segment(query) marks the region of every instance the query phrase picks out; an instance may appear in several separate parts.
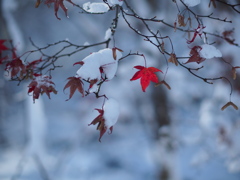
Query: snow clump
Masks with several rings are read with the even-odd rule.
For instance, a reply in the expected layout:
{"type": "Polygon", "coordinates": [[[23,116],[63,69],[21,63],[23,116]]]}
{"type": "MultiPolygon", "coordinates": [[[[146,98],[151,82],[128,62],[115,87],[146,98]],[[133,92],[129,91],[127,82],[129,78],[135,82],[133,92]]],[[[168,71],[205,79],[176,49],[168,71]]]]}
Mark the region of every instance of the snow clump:
{"type": "Polygon", "coordinates": [[[202,58],[210,59],[216,57],[222,57],[222,54],[215,46],[207,44],[205,44],[200,47],[202,48],[201,51],[199,53],[202,58]]]}
{"type": "Polygon", "coordinates": [[[117,121],[119,116],[120,110],[119,112],[120,107],[119,109],[119,104],[115,99],[111,98],[106,101],[105,102],[104,107],[103,105],[104,114],[103,116],[105,120],[105,124],[107,128],[109,128],[116,124],[117,121]]]}
{"type": "Polygon", "coordinates": [[[200,4],[201,0],[183,0],[184,3],[189,7],[193,7],[199,4],[200,4]]]}
{"type": "Polygon", "coordinates": [[[101,73],[104,73],[107,79],[110,80],[114,77],[117,71],[118,65],[118,60],[122,57],[122,53],[118,51],[116,51],[117,56],[116,60],[114,59],[113,54],[113,50],[109,48],[105,48],[97,52],[95,52],[86,57],[82,60],[83,62],[83,64],[77,72],[77,75],[83,79],[88,80],[100,80],[101,78],[101,73]]]}
{"type": "Polygon", "coordinates": [[[83,8],[86,12],[93,13],[104,13],[109,11],[109,6],[107,4],[103,3],[93,3],[87,2],[83,4],[83,8]]]}

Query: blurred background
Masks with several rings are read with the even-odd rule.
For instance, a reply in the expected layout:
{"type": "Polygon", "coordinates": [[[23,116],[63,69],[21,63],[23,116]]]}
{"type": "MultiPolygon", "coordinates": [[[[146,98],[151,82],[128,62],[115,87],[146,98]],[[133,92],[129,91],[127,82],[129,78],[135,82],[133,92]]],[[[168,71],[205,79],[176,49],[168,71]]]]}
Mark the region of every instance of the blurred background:
{"type": "MultiPolygon", "coordinates": [[[[170,91],[164,86],[155,87],[152,83],[144,94],[141,89],[139,81],[129,81],[135,72],[133,65],[144,65],[143,58],[131,56],[120,62],[118,71],[115,78],[104,85],[101,92],[118,100],[121,108],[119,119],[111,135],[104,135],[100,144],[98,140],[99,134],[95,126],[87,126],[99,113],[94,108],[101,108],[103,100],[92,95],[82,98],[80,93],[76,93],[71,100],[65,101],[68,97],[68,91],[63,92],[63,88],[67,82],[67,78],[75,75],[78,68],[74,63],[81,60],[89,54],[106,47],[98,46],[82,51],[70,57],[59,59],[58,64],[64,66],[52,72],[53,81],[56,85],[57,95],[51,95],[50,101],[45,94],[33,103],[32,97],[27,94],[27,87],[30,82],[22,82],[18,87],[18,82],[10,82],[4,71],[4,66],[1,66],[0,89],[0,180],[122,180],[240,180],[240,112],[230,107],[221,112],[221,107],[229,101],[230,88],[228,84],[222,81],[215,81],[212,86],[193,76],[186,69],[170,64],[167,68],[165,59],[155,48],[132,31],[120,16],[115,36],[116,47],[122,49],[124,55],[137,51],[145,55],[148,65],[158,67],[165,72],[169,68],[165,79],[171,87],[170,91]]],[[[0,39],[12,39],[19,55],[34,48],[28,38],[40,47],[63,40],[67,40],[80,45],[104,41],[105,33],[111,24],[116,12],[109,12],[101,15],[85,14],[65,1],[70,19],[65,17],[64,12],[60,9],[58,13],[60,20],[55,17],[53,7],[48,7],[42,3],[39,8],[35,8],[35,0],[0,0],[0,39]]],[[[192,9],[201,14],[209,14],[213,11],[215,16],[232,20],[232,24],[203,18],[203,22],[206,27],[206,31],[220,33],[227,30],[235,29],[234,39],[237,44],[239,40],[239,14],[234,12],[228,7],[218,4],[216,9],[208,7],[209,1],[203,1],[192,9]]],[[[144,0],[130,2],[132,6],[141,16],[149,18],[156,16],[171,24],[175,22],[178,12],[173,2],[168,0],[144,0]]],[[[150,24],[155,29],[160,29],[162,35],[171,37],[177,56],[189,56],[189,49],[184,33],[170,29],[160,23],[150,24]]],[[[225,63],[215,58],[204,62],[204,68],[199,71],[200,76],[215,77],[223,75],[229,76],[231,72],[225,63]]],[[[224,58],[236,66],[239,66],[238,48],[211,36],[210,40],[216,42],[215,46],[222,52],[224,58]]],[[[232,96],[232,101],[239,106],[239,76],[233,83],[234,92],[232,96]]],[[[140,21],[131,21],[132,25],[142,32],[146,31],[140,21]]],[[[52,54],[62,46],[58,46],[45,50],[47,54],[52,54]]],[[[77,4],[81,5],[88,1],[82,0],[72,0],[77,4]]],[[[32,60],[39,59],[39,53],[31,56],[32,60]]],[[[203,43],[199,37],[198,43],[203,43]]],[[[110,41],[110,47],[115,46],[110,41]]]]}

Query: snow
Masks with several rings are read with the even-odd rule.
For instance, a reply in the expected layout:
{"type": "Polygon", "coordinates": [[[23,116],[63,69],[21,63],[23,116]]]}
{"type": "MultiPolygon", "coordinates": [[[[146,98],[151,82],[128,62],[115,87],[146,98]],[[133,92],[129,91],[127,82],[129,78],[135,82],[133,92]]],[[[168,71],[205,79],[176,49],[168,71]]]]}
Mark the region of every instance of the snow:
{"type": "Polygon", "coordinates": [[[38,87],[42,86],[43,85],[47,87],[51,86],[52,84],[51,85],[49,76],[43,75],[39,76],[37,76],[34,80],[38,83],[37,86],[38,87]]]}
{"type": "Polygon", "coordinates": [[[101,79],[101,75],[100,68],[102,68],[104,73],[109,81],[110,80],[115,76],[118,66],[118,59],[122,57],[122,55],[118,50],[117,53],[117,58],[116,60],[113,58],[112,49],[108,48],[105,49],[103,49],[97,52],[94,52],[82,60],[84,63],[77,72],[77,76],[87,80],[92,80],[96,79],[100,80],[101,79]]]}
{"type": "Polygon", "coordinates": [[[207,44],[205,44],[201,46],[202,48],[199,54],[200,54],[200,56],[204,58],[209,59],[216,57],[222,57],[222,52],[221,54],[220,50],[218,50],[215,46],[207,44]]]}
{"type": "Polygon", "coordinates": [[[104,13],[109,11],[109,6],[107,4],[103,3],[92,3],[88,2],[83,4],[83,9],[88,12],[91,13],[104,13]]]}
{"type": "Polygon", "coordinates": [[[107,100],[106,100],[103,107],[104,113],[103,118],[104,116],[105,121],[105,125],[109,128],[114,125],[117,121],[120,113],[119,108],[119,104],[115,99],[111,98],[107,100]]]}
{"type": "Polygon", "coordinates": [[[93,53],[91,54],[85,58],[83,60],[84,63],[77,72],[77,75],[82,78],[88,80],[101,79],[101,74],[99,70],[100,66],[101,66],[99,61],[98,60],[98,56],[100,56],[96,53],[93,53]]]}
{"type": "Polygon", "coordinates": [[[189,7],[193,7],[201,3],[201,0],[183,0],[184,3],[189,7]]]}
{"type": "Polygon", "coordinates": [[[110,28],[109,27],[105,33],[105,35],[104,39],[107,40],[110,38],[111,38],[112,32],[110,28]]]}
{"type": "Polygon", "coordinates": [[[123,2],[123,0],[108,0],[109,5],[111,6],[118,5],[122,6],[123,2]]]}

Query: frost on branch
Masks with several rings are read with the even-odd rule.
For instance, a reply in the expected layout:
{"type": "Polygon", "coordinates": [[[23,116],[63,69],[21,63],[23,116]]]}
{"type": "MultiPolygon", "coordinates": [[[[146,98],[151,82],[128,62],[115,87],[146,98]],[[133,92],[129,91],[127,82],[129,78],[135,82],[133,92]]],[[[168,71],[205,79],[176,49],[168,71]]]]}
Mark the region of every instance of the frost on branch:
{"type": "Polygon", "coordinates": [[[98,124],[96,129],[100,131],[100,135],[99,140],[101,143],[101,139],[103,135],[104,135],[109,128],[111,134],[113,130],[113,125],[115,125],[118,119],[119,115],[119,105],[117,101],[115,99],[111,98],[107,100],[106,100],[102,109],[96,109],[99,113],[99,115],[88,125],[94,125],[98,124]]]}
{"type": "Polygon", "coordinates": [[[35,103],[35,99],[38,99],[40,94],[46,93],[46,94],[50,100],[50,93],[53,92],[55,94],[57,94],[57,92],[53,86],[55,84],[51,81],[49,76],[41,75],[34,75],[36,76],[29,85],[28,87],[29,87],[28,93],[33,93],[33,100],[35,103]]]}

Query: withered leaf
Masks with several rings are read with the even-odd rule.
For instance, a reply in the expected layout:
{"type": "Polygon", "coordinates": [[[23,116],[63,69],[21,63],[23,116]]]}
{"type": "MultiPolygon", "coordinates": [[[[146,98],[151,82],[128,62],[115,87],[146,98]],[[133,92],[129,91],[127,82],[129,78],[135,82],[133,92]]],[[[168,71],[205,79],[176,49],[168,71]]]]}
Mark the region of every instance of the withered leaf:
{"type": "Polygon", "coordinates": [[[171,52],[170,58],[169,56],[168,62],[170,62],[176,65],[177,66],[178,66],[178,62],[176,56],[176,54],[172,53],[171,52]]]}
{"type": "Polygon", "coordinates": [[[237,76],[236,69],[239,68],[240,68],[239,66],[235,66],[237,67],[232,67],[232,71],[233,79],[235,80],[237,76]]]}
{"type": "Polygon", "coordinates": [[[170,91],[171,89],[171,88],[169,84],[164,80],[159,82],[154,86],[156,87],[162,84],[166,86],[170,91]]]}
{"type": "Polygon", "coordinates": [[[66,88],[70,88],[70,92],[69,97],[67,100],[71,99],[76,90],[78,90],[82,95],[83,97],[84,95],[83,83],[80,78],[76,77],[69,77],[68,80],[69,80],[67,84],[65,86],[63,90],[68,89],[66,88]]]}
{"type": "Polygon", "coordinates": [[[178,17],[178,23],[180,27],[185,27],[186,25],[186,23],[184,21],[184,16],[179,14],[178,17]]]}
{"type": "Polygon", "coordinates": [[[224,105],[221,109],[222,111],[228,107],[228,106],[232,106],[235,110],[238,110],[238,106],[233,103],[233,102],[230,101],[224,105]]]}

